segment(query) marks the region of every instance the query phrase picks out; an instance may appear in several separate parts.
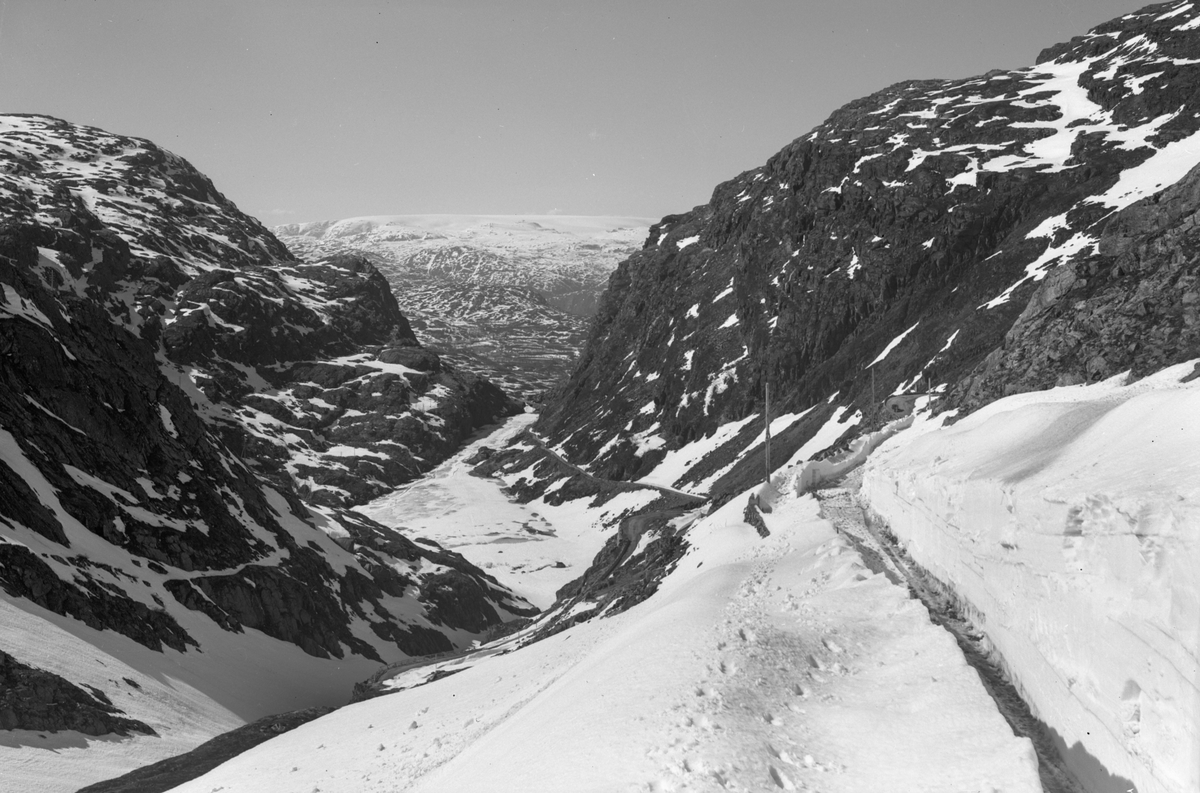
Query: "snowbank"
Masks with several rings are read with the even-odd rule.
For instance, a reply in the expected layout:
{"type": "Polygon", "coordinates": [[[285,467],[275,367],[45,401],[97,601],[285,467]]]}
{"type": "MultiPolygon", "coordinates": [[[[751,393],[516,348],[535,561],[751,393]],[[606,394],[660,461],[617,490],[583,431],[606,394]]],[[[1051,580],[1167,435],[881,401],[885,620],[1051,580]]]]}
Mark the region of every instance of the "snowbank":
{"type": "MultiPolygon", "coordinates": [[[[1077,758],[1088,752],[1111,773],[1133,782],[1141,793],[1190,793],[1200,789],[1200,420],[1200,381],[1180,382],[1194,367],[1186,363],[1126,387],[1119,378],[1089,387],[1077,386],[1015,396],[998,401],[949,428],[904,432],[882,446],[866,464],[862,493],[872,509],[885,519],[916,562],[959,593],[987,634],[1036,714],[1058,732],[1077,758]]],[[[1111,789],[1121,782],[1077,764],[1092,791],[1111,789]]]]}

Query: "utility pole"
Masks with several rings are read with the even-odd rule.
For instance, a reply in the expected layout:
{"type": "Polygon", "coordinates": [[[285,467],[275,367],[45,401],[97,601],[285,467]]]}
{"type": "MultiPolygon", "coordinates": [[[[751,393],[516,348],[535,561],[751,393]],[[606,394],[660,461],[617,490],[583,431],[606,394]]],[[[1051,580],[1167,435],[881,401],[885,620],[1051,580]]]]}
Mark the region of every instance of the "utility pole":
{"type": "Polygon", "coordinates": [[[764,411],[765,433],[765,451],[764,455],[765,467],[764,483],[769,485],[771,474],[771,441],[770,426],[771,422],[770,415],[770,384],[768,379],[765,383],[765,404],[764,411]]]}

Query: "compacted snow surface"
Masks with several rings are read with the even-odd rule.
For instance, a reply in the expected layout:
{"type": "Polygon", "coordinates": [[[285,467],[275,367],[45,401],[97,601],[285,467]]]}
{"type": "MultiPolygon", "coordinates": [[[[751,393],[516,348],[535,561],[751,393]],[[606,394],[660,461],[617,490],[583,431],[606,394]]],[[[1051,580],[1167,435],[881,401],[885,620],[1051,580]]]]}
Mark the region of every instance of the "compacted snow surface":
{"type": "MultiPolygon", "coordinates": [[[[245,791],[461,791],[806,790],[837,791],[1038,791],[1036,761],[1029,741],[1014,737],[949,635],[931,624],[923,607],[881,575],[870,574],[855,551],[819,516],[812,496],[785,496],[767,518],[772,534],[765,541],[741,519],[744,495],[709,516],[695,515],[690,549],[653,597],[623,614],[597,619],[524,647],[519,633],[466,658],[444,662],[447,677],[353,705],[270,741],[176,790],[194,793],[245,791]]],[[[415,682],[403,671],[397,687],[415,682]]]]}

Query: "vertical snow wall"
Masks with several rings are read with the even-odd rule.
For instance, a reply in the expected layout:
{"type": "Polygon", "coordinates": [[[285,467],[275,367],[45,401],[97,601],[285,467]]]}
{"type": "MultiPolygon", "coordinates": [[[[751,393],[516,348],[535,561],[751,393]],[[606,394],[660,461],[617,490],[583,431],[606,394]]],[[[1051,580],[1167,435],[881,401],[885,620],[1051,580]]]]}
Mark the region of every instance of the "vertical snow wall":
{"type": "Polygon", "coordinates": [[[1194,793],[1200,786],[1200,445],[1200,381],[1180,382],[1193,368],[1186,363],[1129,386],[1120,378],[1090,387],[1077,386],[1014,396],[995,402],[948,428],[902,433],[882,446],[866,464],[862,494],[869,507],[885,520],[913,559],[954,591],[986,634],[1035,714],[1066,741],[1068,763],[1092,791],[1127,790],[1131,781],[1140,793],[1194,793]]]}

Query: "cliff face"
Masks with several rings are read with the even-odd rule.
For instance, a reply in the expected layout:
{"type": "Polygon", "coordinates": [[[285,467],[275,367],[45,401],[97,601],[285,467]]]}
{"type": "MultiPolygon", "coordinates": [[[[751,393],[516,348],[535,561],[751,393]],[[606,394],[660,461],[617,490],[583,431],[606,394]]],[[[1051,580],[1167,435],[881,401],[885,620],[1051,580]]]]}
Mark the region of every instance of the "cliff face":
{"type": "Polygon", "coordinates": [[[193,654],[237,642],[252,629],[316,658],[379,659],[447,650],[530,607],[458,555],[413,541],[344,507],[406,482],[454,450],[462,436],[518,407],[488,381],[451,369],[417,344],[383,277],[361,258],[341,257],[300,264],[259,223],[242,214],[187,163],[152,144],[43,117],[0,117],[0,357],[0,586],[9,599],[68,619],[63,624],[111,632],[149,650],[193,654]]]}
{"type": "MultiPolygon", "coordinates": [[[[1190,251],[1196,194],[1190,170],[1200,161],[1200,13],[1191,5],[1165,4],[1126,16],[1044,52],[1033,67],[962,80],[903,82],[846,106],[761,166],[717,187],[709,203],[655,224],[644,247],[614,272],[580,363],[543,415],[538,427],[572,459],[605,476],[634,479],[655,473],[669,453],[763,411],[764,385],[771,384],[775,465],[784,462],[837,416],[847,432],[881,421],[887,396],[937,390],[941,406],[970,410],[1007,393],[1102,379],[1131,367],[1136,376],[1200,354],[1196,332],[1197,285],[1190,251]]],[[[669,484],[721,494],[741,490],[761,474],[761,422],[749,422],[683,470],[672,470],[669,484]]]]}

